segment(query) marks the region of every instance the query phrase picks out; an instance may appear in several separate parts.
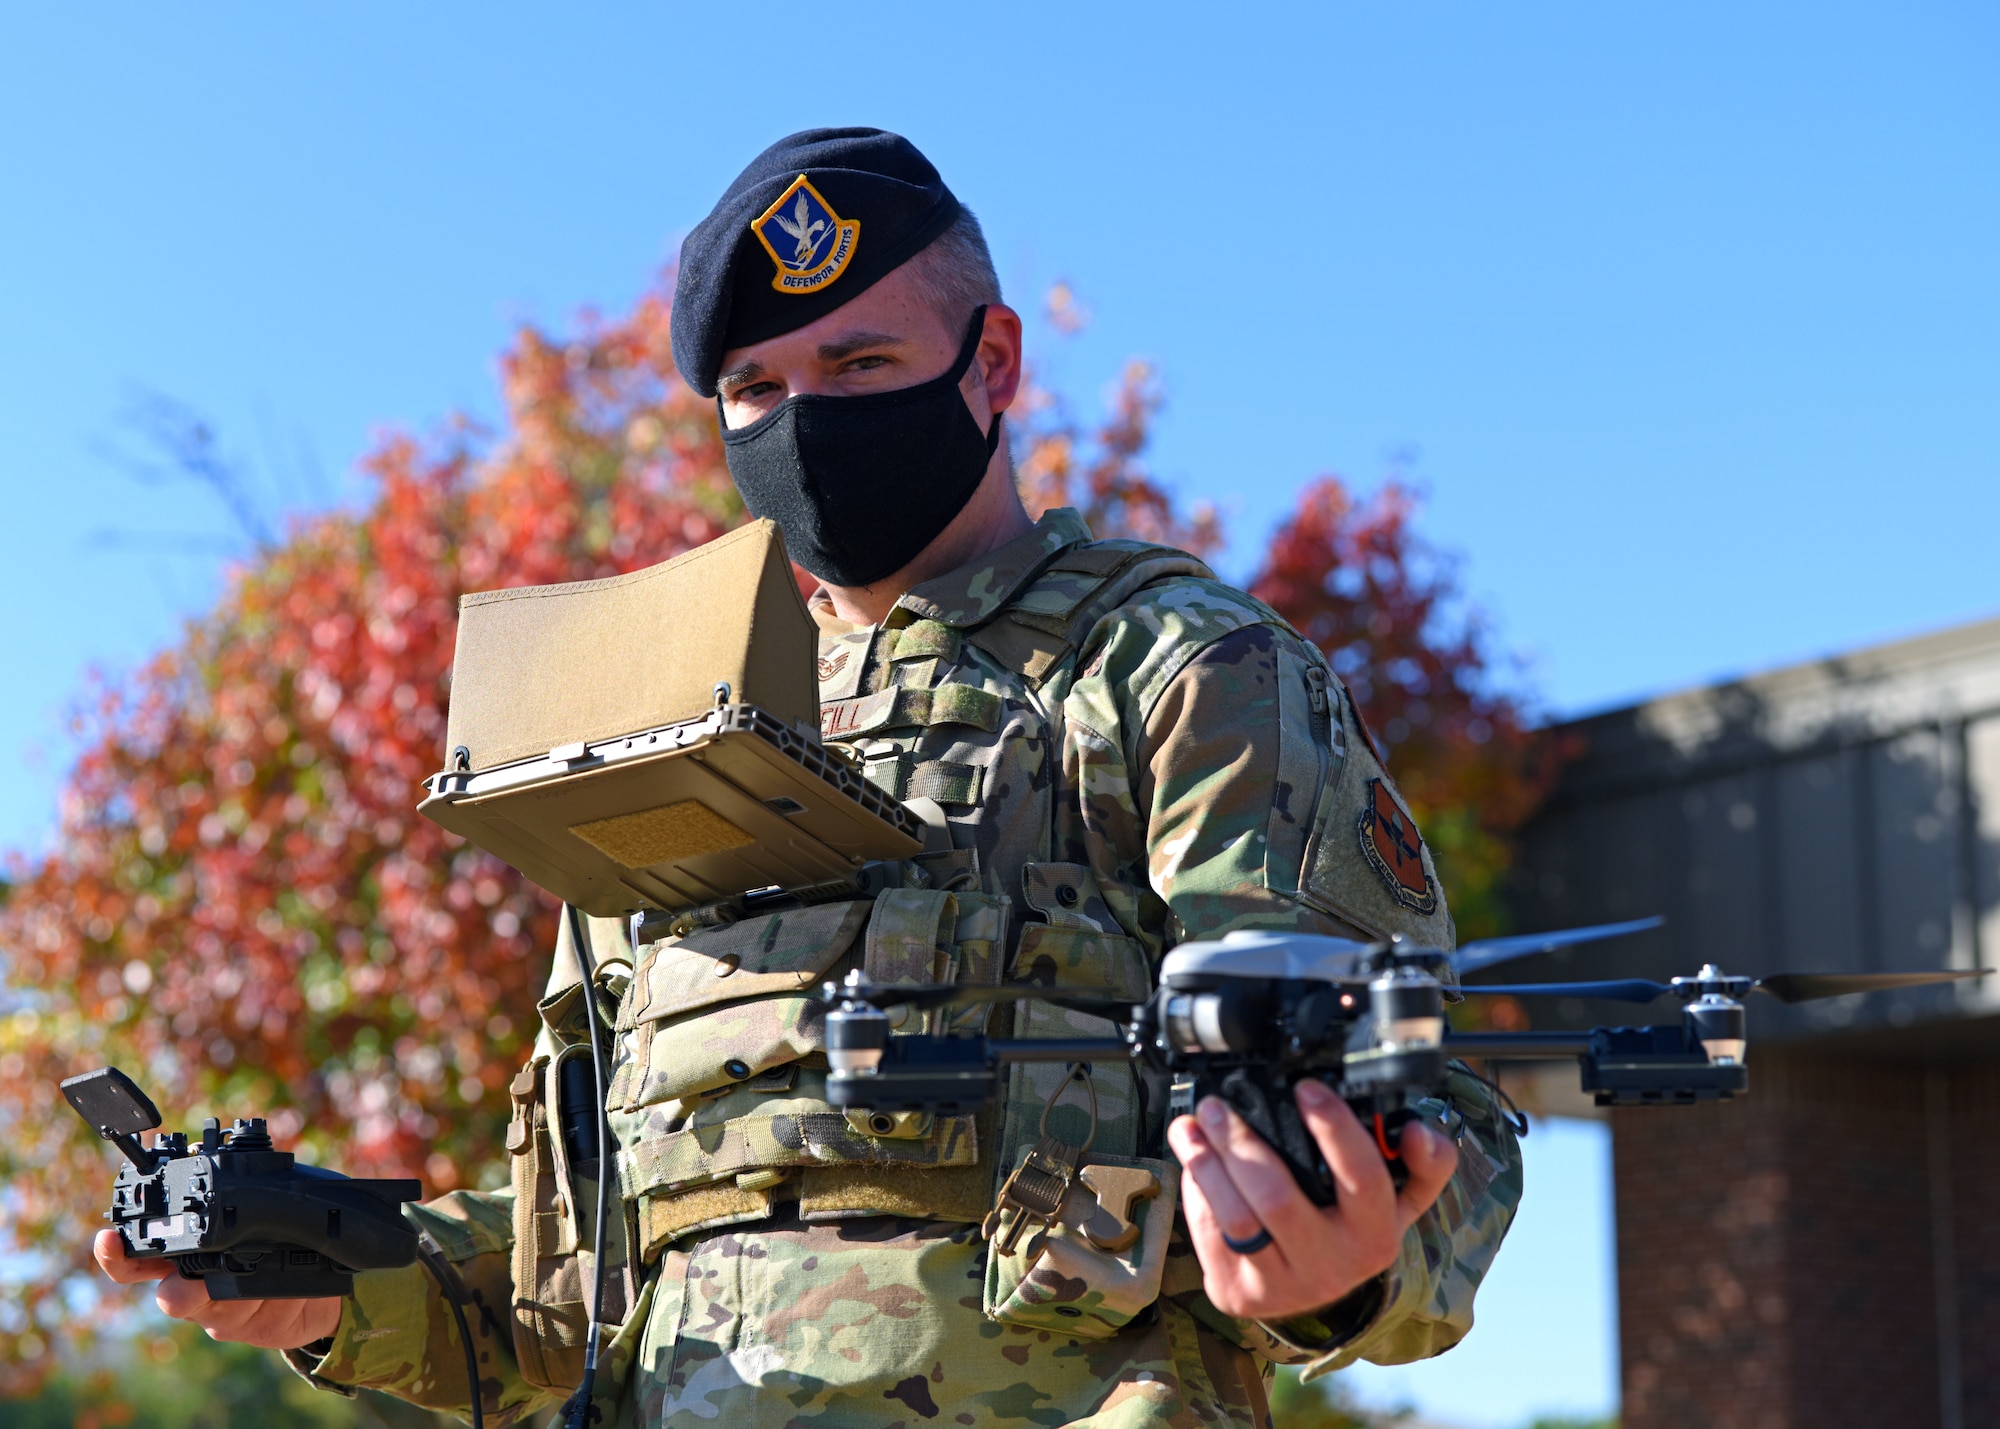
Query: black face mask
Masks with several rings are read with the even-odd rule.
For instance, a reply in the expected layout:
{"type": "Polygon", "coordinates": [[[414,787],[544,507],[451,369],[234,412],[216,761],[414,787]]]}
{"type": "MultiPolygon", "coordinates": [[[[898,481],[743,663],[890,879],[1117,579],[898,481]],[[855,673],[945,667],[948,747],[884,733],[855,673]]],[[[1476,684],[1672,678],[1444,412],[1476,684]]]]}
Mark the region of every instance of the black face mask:
{"type": "Polygon", "coordinates": [[[791,557],[820,579],[841,586],[866,586],[901,569],[945,529],[978,488],[997,445],[1001,418],[996,414],[989,432],[981,433],[958,387],[978,348],[985,308],[981,307],[949,372],[913,387],[859,396],[796,395],[745,428],[721,431],[730,471],[751,515],[776,521],[791,557]]]}

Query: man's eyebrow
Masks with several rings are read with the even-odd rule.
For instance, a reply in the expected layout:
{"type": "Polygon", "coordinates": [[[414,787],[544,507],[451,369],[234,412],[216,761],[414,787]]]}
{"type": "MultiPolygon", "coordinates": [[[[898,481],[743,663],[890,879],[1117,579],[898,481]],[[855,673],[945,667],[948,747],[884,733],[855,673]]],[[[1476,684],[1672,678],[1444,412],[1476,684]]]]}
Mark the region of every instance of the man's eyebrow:
{"type": "Polygon", "coordinates": [[[899,347],[907,345],[906,340],[889,334],[863,331],[846,333],[836,340],[821,344],[816,351],[820,361],[836,362],[865,349],[885,347],[899,347]]]}
{"type": "Polygon", "coordinates": [[[721,374],[716,380],[717,389],[736,387],[763,377],[767,374],[761,363],[755,360],[749,360],[721,374]]]}

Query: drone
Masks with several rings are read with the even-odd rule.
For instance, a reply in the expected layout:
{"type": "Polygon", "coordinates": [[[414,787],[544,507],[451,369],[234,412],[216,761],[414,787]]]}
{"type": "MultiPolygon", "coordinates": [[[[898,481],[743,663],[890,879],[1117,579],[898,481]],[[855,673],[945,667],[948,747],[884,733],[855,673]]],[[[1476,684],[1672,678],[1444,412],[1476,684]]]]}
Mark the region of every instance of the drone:
{"type": "Polygon", "coordinates": [[[1307,1196],[1322,1207],[1336,1201],[1333,1176],[1296,1108],[1291,1089],[1305,1077],[1318,1078],[1346,1101],[1373,1135],[1399,1186],[1405,1180],[1396,1141],[1422,1099],[1441,1094],[1453,1058],[1576,1060],[1583,1090],[1609,1107],[1688,1105],[1732,1099],[1748,1091],[1746,996],[1758,992],[1788,1004],[1983,976],[1983,970],[1868,974],[1782,973],[1758,978],[1730,975],[1710,963],[1689,977],[1466,986],[1458,980],[1525,956],[1650,930],[1664,923],[1657,918],[1482,940],[1451,953],[1391,939],[1367,943],[1329,936],[1251,930],[1178,946],[1164,957],[1156,990],[1139,1002],[1030,983],[995,986],[876,984],[854,973],[824,985],[829,1102],[853,1116],[891,1120],[899,1113],[967,1115],[999,1096],[1006,1066],[1030,1062],[1139,1064],[1170,1079],[1172,1111],[1187,1112],[1206,1095],[1220,1095],[1282,1157],[1307,1196]],[[1680,1018],[1663,1024],[1568,1031],[1457,1031],[1447,1024],[1446,1002],[1489,995],[1586,998],[1642,1003],[1673,997],[1683,1003],[1680,1018]],[[1026,999],[1102,1017],[1120,1026],[1118,1036],[1009,1039],[957,1034],[890,1035],[897,1011],[1026,999]]]}

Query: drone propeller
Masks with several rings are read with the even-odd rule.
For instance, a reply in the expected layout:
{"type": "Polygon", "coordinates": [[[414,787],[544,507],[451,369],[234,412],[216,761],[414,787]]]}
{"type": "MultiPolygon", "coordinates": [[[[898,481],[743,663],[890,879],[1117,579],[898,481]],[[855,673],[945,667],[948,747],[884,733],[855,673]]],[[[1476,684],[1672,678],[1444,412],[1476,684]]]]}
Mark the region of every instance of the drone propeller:
{"type": "Polygon", "coordinates": [[[1984,976],[1990,969],[1914,973],[1836,974],[1784,973],[1758,979],[1755,987],[1787,1004],[1887,989],[1930,985],[1984,976]]]}
{"type": "Polygon", "coordinates": [[[1644,979],[1626,979],[1586,982],[1468,986],[1460,989],[1467,994],[1523,996],[1559,996],[1639,1003],[1646,1003],[1667,995],[1697,996],[1707,981],[1736,985],[1731,991],[1762,991],[1788,1004],[1889,989],[1941,984],[1985,975],[1988,970],[1907,973],[1847,974],[1783,973],[1759,979],[1683,979],[1673,984],[1644,979]]]}
{"type": "MultiPolygon", "coordinates": [[[[1544,933],[1506,936],[1476,941],[1461,948],[1451,957],[1452,966],[1461,978],[1514,959],[1578,944],[1632,934],[1662,926],[1665,919],[1655,916],[1624,922],[1575,928],[1544,933]]],[[[1466,988],[1468,992],[1480,989],[1466,988]]]]}

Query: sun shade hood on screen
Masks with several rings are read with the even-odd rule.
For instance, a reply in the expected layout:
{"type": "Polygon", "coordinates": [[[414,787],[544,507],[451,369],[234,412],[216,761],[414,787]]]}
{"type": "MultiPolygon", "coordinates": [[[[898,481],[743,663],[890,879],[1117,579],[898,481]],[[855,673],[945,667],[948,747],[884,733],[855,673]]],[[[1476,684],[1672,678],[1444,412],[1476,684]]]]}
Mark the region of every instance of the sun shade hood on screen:
{"type": "Polygon", "coordinates": [[[752,704],[802,730],[817,731],[816,629],[802,602],[778,528],[762,519],[657,566],[601,580],[480,592],[462,598],[446,742],[447,751],[467,750],[470,770],[484,770],[569,745],[697,717],[715,705],[715,685],[728,683],[731,701],[752,704]]]}
{"type": "Polygon", "coordinates": [[[597,581],[496,591],[465,597],[457,644],[444,769],[427,780],[420,813],[493,854],[559,898],[595,916],[614,916],[646,909],[685,909],[761,890],[839,890],[871,861],[905,859],[922,849],[919,818],[864,778],[856,761],[821,744],[817,720],[817,638],[775,525],[762,520],[646,571],[597,581]]]}

